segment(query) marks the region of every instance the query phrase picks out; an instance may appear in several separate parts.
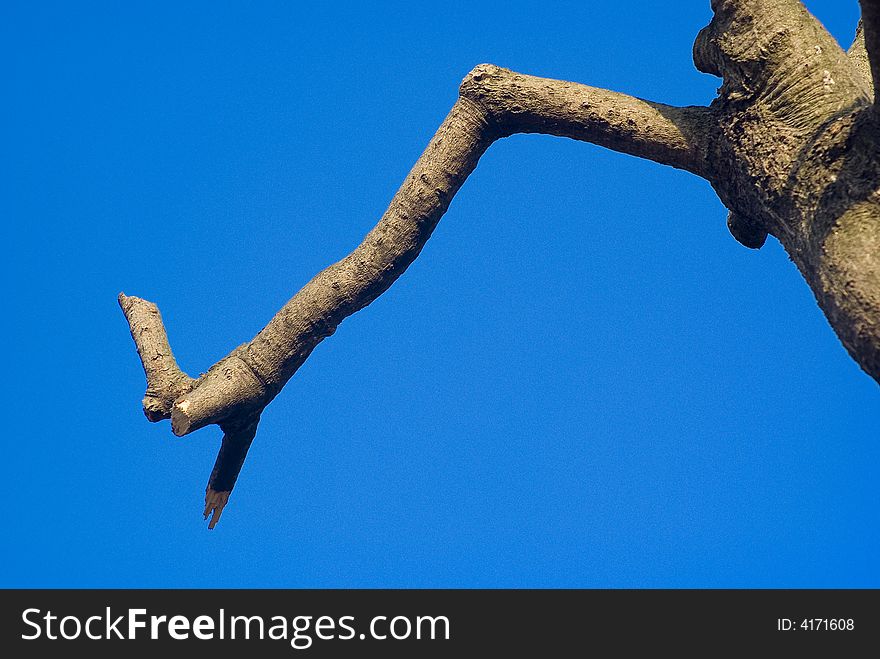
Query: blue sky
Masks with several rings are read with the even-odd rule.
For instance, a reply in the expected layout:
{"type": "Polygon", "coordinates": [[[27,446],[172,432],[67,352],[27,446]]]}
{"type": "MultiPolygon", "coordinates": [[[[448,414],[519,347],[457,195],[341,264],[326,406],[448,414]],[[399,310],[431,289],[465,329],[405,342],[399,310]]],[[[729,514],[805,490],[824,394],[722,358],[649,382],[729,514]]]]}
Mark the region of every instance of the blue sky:
{"type": "MultiPolygon", "coordinates": [[[[739,246],[725,230],[726,212],[706,182],[682,172],[579,143],[543,136],[516,136],[493,145],[455,200],[419,259],[387,293],[324,341],[269,408],[221,523],[210,533],[201,517],[205,485],[220,441],[216,426],[176,439],[167,422],[149,425],[139,408],[145,381],[115,295],[122,290],[158,303],[181,367],[195,376],[251,336],[315,273],[351,250],[375,222],[453,102],[460,79],[477,63],[490,62],[526,73],[573,80],[674,104],[708,104],[719,81],[693,69],[690,45],[711,16],[708,2],[461,3],[307,7],[292,3],[28,3],[0,10],[0,42],[6,77],[1,213],[7,218],[6,433],[7,474],[0,586],[38,587],[880,587],[878,391],[840,346],[795,268],[773,239],[758,253],[739,246]]],[[[857,23],[857,1],[806,3],[847,46],[857,23]]]]}

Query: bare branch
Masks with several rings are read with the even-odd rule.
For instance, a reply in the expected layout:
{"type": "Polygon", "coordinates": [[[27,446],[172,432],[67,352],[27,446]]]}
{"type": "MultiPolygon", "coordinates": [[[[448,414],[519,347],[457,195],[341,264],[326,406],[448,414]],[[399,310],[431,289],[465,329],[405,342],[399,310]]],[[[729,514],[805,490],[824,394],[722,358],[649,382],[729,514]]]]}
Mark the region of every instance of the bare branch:
{"type": "Polygon", "coordinates": [[[227,503],[255,433],[260,414],[323,339],[332,334],[340,323],[385,292],[416,258],[460,188],[494,140],[518,133],[543,133],[585,141],[691,172],[708,179],[731,212],[727,224],[734,237],[747,247],[760,248],[769,232],[778,237],[807,280],[838,336],[865,371],[880,382],[880,270],[876,254],[880,167],[876,154],[880,124],[869,110],[871,89],[859,67],[862,47],[874,81],[880,79],[880,0],[862,0],[864,41],[857,39],[848,56],[799,0],[712,0],[713,18],[694,43],[694,60],[699,70],[723,76],[724,82],[711,108],[668,106],[570,82],[526,76],[488,64],[478,66],[462,81],[458,100],[399,189],[379,222],[352,253],[319,273],[292,298],[250,342],[235,349],[196,382],[183,373],[174,361],[157,307],[147,301],[119,295],[149,382],[143,408],[151,420],[171,417],[173,433],[182,436],[211,423],[225,432],[206,492],[204,513],[213,529],[227,503]]]}
{"type": "Polygon", "coordinates": [[[218,522],[236,482],[251,444],[255,436],[259,418],[259,414],[247,416],[240,421],[221,425],[224,432],[219,452],[206,489],[204,517],[212,516],[208,529],[213,529],[218,522]]]}
{"type": "Polygon", "coordinates": [[[170,417],[172,404],[175,399],[192,388],[195,381],[184,373],[178,366],[171,350],[159,309],[154,303],[132,296],[119,293],[118,300],[128,322],[147,380],[147,387],[143,403],[143,411],[151,423],[170,417]]]}
{"type": "MultiPolygon", "coordinates": [[[[242,356],[274,396],[321,340],[333,333],[340,322],[382,294],[417,256],[453,198],[492,141],[517,132],[539,132],[575,138],[699,173],[705,172],[703,139],[711,124],[710,113],[706,108],[675,108],[573,83],[523,76],[493,65],[477,66],[462,82],[461,96],[394,197],[380,222],[350,255],[320,273],[301,290],[243,350],[242,356]]],[[[189,398],[200,395],[197,389],[189,398]]]]}
{"type": "MultiPolygon", "coordinates": [[[[206,515],[213,511],[212,528],[228,498],[256,429],[256,422],[250,423],[275,396],[321,340],[332,334],[343,319],[369,304],[391,286],[418,255],[453,198],[488,147],[497,139],[517,132],[548,133],[593,143],[707,176],[707,135],[715,126],[708,108],[676,108],[569,82],[525,76],[494,66],[481,64],[466,77],[460,88],[460,97],[397,192],[379,223],[350,255],[321,272],[302,288],[249,343],[239,347],[195,382],[179,374],[162,331],[154,333],[165,341],[156,351],[162,358],[161,365],[146,372],[152,389],[160,392],[162,418],[167,418],[169,406],[173,433],[181,436],[212,423],[220,424],[225,434],[206,495],[206,515]]],[[[162,328],[155,305],[150,305],[148,318],[162,328]]],[[[132,329],[137,344],[140,335],[132,329]]]]}
{"type": "Polygon", "coordinates": [[[711,112],[705,108],[675,108],[573,83],[525,76],[492,65],[481,65],[468,75],[461,87],[461,96],[398,191],[379,223],[350,255],[321,272],[290,300],[255,338],[213,368],[194,389],[175,402],[172,413],[173,431],[180,436],[245,411],[261,408],[273,398],[321,340],[332,334],[341,321],[379,297],[406,269],[418,255],[453,198],[490,144],[497,138],[519,132],[541,132],[587,141],[698,173],[706,173],[703,139],[711,124],[711,112]]]}
{"type": "Polygon", "coordinates": [[[492,65],[485,64],[475,68],[462,84],[462,93],[485,108],[504,135],[520,133],[538,133],[554,135],[592,143],[614,150],[675,167],[706,177],[710,168],[706,158],[707,136],[715,127],[713,114],[707,107],[675,107],[647,101],[624,94],[567,81],[553,80],[520,74],[492,65]]]}

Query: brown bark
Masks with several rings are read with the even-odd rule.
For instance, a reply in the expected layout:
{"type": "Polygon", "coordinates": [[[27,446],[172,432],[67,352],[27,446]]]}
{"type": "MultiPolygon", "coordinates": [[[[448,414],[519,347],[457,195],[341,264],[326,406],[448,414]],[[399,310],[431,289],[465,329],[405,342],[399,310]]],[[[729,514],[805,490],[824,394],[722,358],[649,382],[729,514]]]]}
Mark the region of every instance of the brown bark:
{"type": "Polygon", "coordinates": [[[853,42],[847,52],[848,59],[867,82],[873,84],[873,78],[866,48],[862,21],[860,20],[858,24],[853,42]]]}
{"type": "MultiPolygon", "coordinates": [[[[869,67],[870,74],[866,76],[869,81],[880,81],[880,2],[876,0],[860,0],[862,17],[859,24],[860,30],[859,40],[861,41],[869,67]]],[[[874,93],[875,99],[878,94],[874,93]]]]}
{"type": "Polygon", "coordinates": [[[871,78],[864,73],[876,64],[874,0],[863,0],[865,43],[857,39],[848,57],[798,0],[713,0],[714,19],[698,36],[693,50],[696,68],[724,78],[718,97],[709,107],[672,107],[574,83],[531,77],[490,65],[478,65],[462,82],[458,100],[396,194],[378,224],[349,256],[321,272],[300,290],[250,342],[240,346],[196,381],[183,374],[174,362],[157,309],[150,302],[119,295],[148,378],[144,409],[151,421],[171,417],[173,433],[181,436],[215,422],[224,430],[223,443],[209,483],[205,512],[216,525],[255,433],[259,415],[322,340],[333,333],[340,322],[380,296],[416,258],[455,195],[493,140],[517,133],[544,133],[585,141],[689,171],[708,180],[730,211],[727,224],[735,238],[748,247],[759,248],[769,233],[777,238],[795,261],[844,346],[870,376],[880,380],[880,290],[877,132],[871,78]]]}
{"type": "Polygon", "coordinates": [[[150,421],[154,422],[169,417],[174,400],[181,395],[190,391],[195,382],[179,369],[170,347],[158,307],[150,302],[120,292],[118,301],[129,324],[147,380],[147,387],[142,404],[144,413],[150,421]]]}
{"type": "Polygon", "coordinates": [[[714,170],[707,176],[724,203],[736,213],[778,238],[811,287],[822,310],[849,353],[872,378],[880,379],[880,279],[877,181],[877,120],[871,104],[872,89],[857,65],[797,0],[716,0],[713,21],[698,36],[694,51],[697,68],[723,77],[724,82],[712,107],[719,130],[712,134],[710,149],[714,170]]]}

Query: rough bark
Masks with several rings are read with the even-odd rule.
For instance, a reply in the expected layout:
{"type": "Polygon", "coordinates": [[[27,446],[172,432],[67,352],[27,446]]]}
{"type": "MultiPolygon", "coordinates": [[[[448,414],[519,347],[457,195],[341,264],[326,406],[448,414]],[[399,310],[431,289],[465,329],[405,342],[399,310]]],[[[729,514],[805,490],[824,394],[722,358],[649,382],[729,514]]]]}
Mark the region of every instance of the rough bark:
{"type": "Polygon", "coordinates": [[[724,82],[712,107],[719,130],[711,134],[710,159],[715,170],[707,176],[723,202],[738,215],[763,228],[781,242],[813,290],[819,304],[847,350],[872,378],[880,378],[880,280],[877,181],[877,118],[872,106],[872,88],[857,66],[798,0],[719,0],[713,3],[714,19],[698,36],[694,51],[696,65],[700,70],[722,76],[724,82]]]}
{"type": "Polygon", "coordinates": [[[142,402],[143,410],[148,419],[154,422],[169,417],[174,400],[192,389],[195,381],[185,374],[178,366],[171,350],[159,309],[155,304],[120,292],[118,301],[128,322],[147,380],[147,388],[142,402]]]}
{"type": "Polygon", "coordinates": [[[171,417],[173,433],[183,435],[210,424],[219,424],[225,436],[207,489],[205,515],[212,514],[211,529],[223,510],[255,433],[261,411],[276,396],[321,340],[332,334],[341,321],[382,295],[416,258],[454,196],[493,141],[517,133],[544,133],[585,141],[689,171],[708,180],[730,211],[728,226],[734,237],[747,247],[760,248],[769,233],[777,238],[791,255],[846,349],[870,376],[880,380],[880,209],[878,205],[878,124],[870,71],[877,71],[880,10],[875,0],[862,0],[864,29],[847,55],[797,0],[713,0],[714,20],[697,36],[693,58],[698,69],[724,78],[716,100],[708,107],[673,107],[575,83],[532,77],[487,64],[474,68],[461,83],[458,100],[403,183],[378,224],[350,255],[321,272],[300,290],[250,342],[238,347],[196,381],[183,374],[174,361],[157,308],[147,301],[119,295],[148,379],[144,410],[151,421],[171,417]]]}
{"type": "Polygon", "coordinates": [[[853,65],[866,81],[873,85],[873,78],[866,48],[862,21],[860,20],[857,27],[853,43],[847,52],[848,58],[853,65]]]}
{"type": "MultiPolygon", "coordinates": [[[[880,2],[876,0],[860,0],[862,15],[859,25],[861,34],[859,35],[865,52],[870,74],[865,77],[873,83],[880,80],[880,2]]],[[[877,97],[876,86],[874,96],[877,97]]]]}

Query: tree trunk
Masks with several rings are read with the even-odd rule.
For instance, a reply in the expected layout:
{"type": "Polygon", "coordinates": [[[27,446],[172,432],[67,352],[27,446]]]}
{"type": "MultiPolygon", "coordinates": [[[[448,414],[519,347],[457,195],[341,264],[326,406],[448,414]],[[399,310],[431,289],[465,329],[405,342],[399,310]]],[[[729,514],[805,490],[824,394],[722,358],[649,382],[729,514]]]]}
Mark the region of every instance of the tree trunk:
{"type": "Polygon", "coordinates": [[[210,424],[219,424],[225,436],[207,487],[205,512],[213,529],[229,497],[265,406],[276,396],[321,340],[332,334],[341,321],[382,295],[416,258],[458,190],[493,141],[517,133],[545,133],[585,141],[692,172],[708,180],[730,211],[727,224],[734,237],[749,248],[760,248],[769,233],[778,239],[796,264],[844,346],[867,374],[880,383],[880,156],[877,149],[880,126],[873,81],[880,79],[880,0],[862,0],[862,23],[848,55],[797,0],[712,0],[714,19],[697,37],[693,56],[697,69],[723,78],[717,97],[709,107],[672,107],[574,83],[532,77],[487,64],[475,67],[461,83],[459,98],[375,227],[349,256],[325,269],[300,290],[250,342],[239,347],[195,381],[175,364],[156,305],[135,297],[119,296],[148,379],[143,408],[151,422],[170,417],[174,434],[183,435],[210,424]]]}

